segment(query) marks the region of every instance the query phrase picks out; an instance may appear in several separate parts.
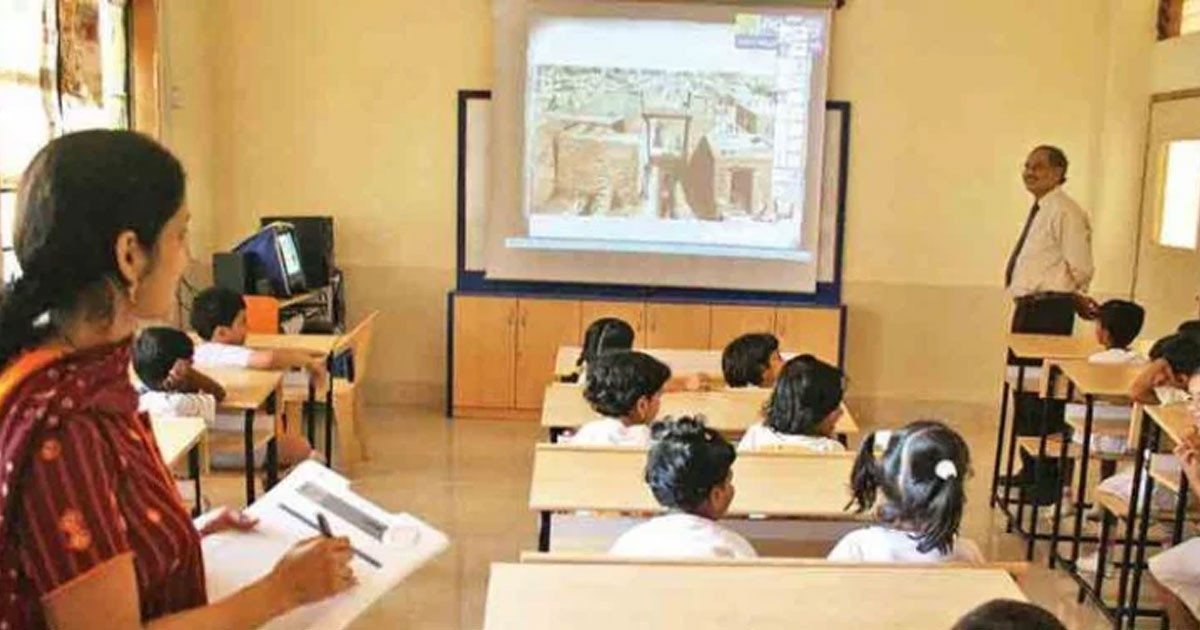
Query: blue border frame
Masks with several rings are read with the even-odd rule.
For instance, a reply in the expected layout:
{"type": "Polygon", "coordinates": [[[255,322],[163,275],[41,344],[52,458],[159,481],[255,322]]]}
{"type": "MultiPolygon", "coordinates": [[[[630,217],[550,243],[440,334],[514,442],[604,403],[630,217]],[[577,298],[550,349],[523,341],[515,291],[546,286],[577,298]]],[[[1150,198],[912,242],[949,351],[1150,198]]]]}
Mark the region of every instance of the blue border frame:
{"type": "Polygon", "coordinates": [[[457,169],[456,292],[465,294],[552,297],[584,297],[608,299],[755,304],[805,304],[835,306],[841,305],[844,229],[848,186],[851,104],[847,101],[826,101],[826,109],[842,111],[838,173],[838,199],[834,261],[834,282],[818,283],[814,293],[757,291],[620,284],[580,283],[486,279],[484,271],[469,271],[465,269],[466,205],[466,120],[468,101],[473,100],[491,100],[491,90],[460,90],[457,101],[457,169]]]}

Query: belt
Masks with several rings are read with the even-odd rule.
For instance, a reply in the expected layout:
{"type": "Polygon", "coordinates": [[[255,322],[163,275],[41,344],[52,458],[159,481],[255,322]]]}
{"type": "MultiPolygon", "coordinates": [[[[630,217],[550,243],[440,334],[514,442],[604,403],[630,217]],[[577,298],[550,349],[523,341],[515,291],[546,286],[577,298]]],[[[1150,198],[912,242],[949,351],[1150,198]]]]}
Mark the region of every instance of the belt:
{"type": "Polygon", "coordinates": [[[1065,298],[1074,300],[1076,294],[1065,292],[1038,292],[1014,298],[1017,305],[1024,305],[1040,301],[1051,299],[1063,299],[1065,298]]]}

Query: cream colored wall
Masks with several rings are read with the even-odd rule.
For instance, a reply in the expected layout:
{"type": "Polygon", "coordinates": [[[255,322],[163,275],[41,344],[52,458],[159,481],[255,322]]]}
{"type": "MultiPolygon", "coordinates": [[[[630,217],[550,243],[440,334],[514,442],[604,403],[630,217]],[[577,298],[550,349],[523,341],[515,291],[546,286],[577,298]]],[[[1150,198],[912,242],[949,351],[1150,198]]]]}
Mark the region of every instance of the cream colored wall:
{"type": "MultiPolygon", "coordinates": [[[[846,252],[846,300],[850,307],[848,364],[856,396],[990,402],[996,394],[1007,303],[1000,286],[1003,266],[1029,206],[1018,171],[1028,149],[1039,142],[1059,143],[1072,157],[1070,190],[1095,216],[1099,291],[1117,294],[1128,290],[1141,141],[1144,134],[1154,0],[1015,0],[992,2],[852,0],[836,17],[829,96],[852,101],[854,109],[846,252]]],[[[173,117],[174,132],[190,146],[212,142],[210,204],[213,246],[225,247],[252,228],[260,212],[330,213],[337,217],[338,258],[348,273],[351,312],[383,309],[376,377],[386,398],[435,401],[445,374],[445,292],[453,285],[455,90],[491,85],[490,0],[319,2],[315,0],[212,0],[195,20],[215,22],[213,33],[188,23],[177,28],[207,33],[210,39],[178,54],[186,59],[207,57],[212,84],[211,114],[173,117]]]]}
{"type": "Polygon", "coordinates": [[[1165,93],[1200,88],[1200,32],[1160,42],[1154,46],[1151,75],[1154,93],[1165,93]]]}

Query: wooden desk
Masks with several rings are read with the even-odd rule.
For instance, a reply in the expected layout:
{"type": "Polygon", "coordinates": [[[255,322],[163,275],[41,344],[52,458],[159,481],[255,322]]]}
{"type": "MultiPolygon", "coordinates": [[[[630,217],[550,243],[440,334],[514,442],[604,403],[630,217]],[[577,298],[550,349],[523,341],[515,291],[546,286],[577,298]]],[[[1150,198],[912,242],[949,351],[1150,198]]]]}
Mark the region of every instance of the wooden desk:
{"type": "Polygon", "coordinates": [[[193,517],[198,517],[202,509],[202,499],[200,449],[207,432],[203,418],[182,417],[157,419],[151,416],[151,427],[163,459],[169,468],[175,467],[183,456],[187,455],[187,466],[189,475],[193,481],[195,496],[192,512],[193,517]]]}
{"type": "Polygon", "coordinates": [[[700,630],[822,628],[868,630],[922,630],[951,627],[966,611],[995,598],[1026,599],[1010,576],[1000,569],[929,568],[870,568],[860,567],[812,568],[752,566],[742,567],[522,564],[492,564],[485,615],[485,630],[559,630],[609,630],[613,628],[650,628],[700,630]]]}
{"type": "MultiPolygon", "coordinates": [[[[709,427],[721,433],[735,436],[744,433],[749,427],[762,421],[761,413],[763,405],[770,396],[771,390],[759,388],[713,390],[706,392],[670,392],[662,395],[659,417],[703,414],[709,427]]],[[[583,396],[581,386],[567,383],[553,383],[547,386],[542,408],[541,425],[550,429],[552,441],[556,441],[557,435],[562,429],[574,429],[598,417],[583,396]]],[[[843,412],[835,428],[835,433],[840,436],[859,434],[860,428],[848,409],[843,405],[843,412]]]]}
{"type": "Polygon", "coordinates": [[[255,497],[254,462],[253,452],[255,447],[254,422],[257,410],[261,408],[275,415],[274,429],[266,445],[266,487],[274,485],[278,472],[277,450],[274,435],[280,425],[279,416],[282,404],[282,372],[269,370],[255,370],[223,367],[206,369],[205,373],[219,383],[226,391],[226,397],[218,406],[219,410],[240,411],[244,416],[243,450],[244,448],[247,505],[252,504],[255,497]]]}
{"type": "Polygon", "coordinates": [[[1007,336],[1007,348],[1019,359],[1084,359],[1103,349],[1093,335],[1083,336],[1069,336],[1011,333],[1007,336]]]}
{"type": "Polygon", "coordinates": [[[306,352],[316,355],[328,355],[332,353],[342,339],[342,335],[306,334],[264,334],[252,333],[247,335],[245,345],[252,348],[267,350],[293,350],[306,352]]]}
{"type": "MultiPolygon", "coordinates": [[[[723,381],[722,358],[723,350],[700,350],[657,348],[641,348],[637,350],[651,355],[669,366],[675,376],[691,373],[702,373],[723,381]]],[[[577,370],[576,362],[582,349],[577,346],[561,346],[558,350],[555,363],[555,375],[559,377],[572,375],[577,370]]],[[[797,353],[783,353],[784,360],[794,357],[797,353]]]]}
{"type": "MultiPolygon", "coordinates": [[[[665,511],[654,499],[643,478],[647,452],[644,448],[594,447],[539,443],[535,449],[529,504],[531,511],[541,512],[541,529],[539,533],[539,551],[548,551],[550,540],[550,513],[557,511],[598,511],[656,515],[665,511]]],[[[780,451],[740,453],[732,468],[737,491],[727,517],[744,518],[752,516],[815,520],[860,520],[869,518],[869,513],[861,515],[845,509],[851,497],[848,488],[854,454],[811,454],[780,451]]]]}

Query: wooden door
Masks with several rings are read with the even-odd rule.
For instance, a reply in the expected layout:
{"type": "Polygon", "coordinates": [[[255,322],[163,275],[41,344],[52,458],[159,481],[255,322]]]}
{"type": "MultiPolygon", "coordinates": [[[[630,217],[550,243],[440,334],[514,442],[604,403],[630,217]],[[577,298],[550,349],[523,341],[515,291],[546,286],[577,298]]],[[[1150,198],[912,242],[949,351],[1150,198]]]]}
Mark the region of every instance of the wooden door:
{"type": "Polygon", "coordinates": [[[743,334],[768,332],[773,333],[776,328],[775,323],[776,309],[771,307],[720,305],[712,305],[711,326],[709,348],[715,350],[723,350],[727,344],[743,334]]]}
{"type": "Polygon", "coordinates": [[[646,347],[657,349],[708,349],[710,330],[711,306],[704,304],[663,304],[649,303],[646,307],[647,336],[646,347]]]}
{"type": "Polygon", "coordinates": [[[802,354],[812,354],[829,364],[838,365],[841,327],[841,310],[837,308],[807,307],[779,307],[776,311],[776,324],[775,333],[780,340],[781,351],[802,354]]]}
{"type": "Polygon", "coordinates": [[[595,320],[605,317],[615,317],[623,320],[632,326],[635,332],[634,347],[639,348],[646,347],[646,341],[644,321],[645,317],[645,304],[641,302],[618,302],[582,301],[580,312],[580,323],[576,340],[577,345],[582,345],[587,327],[595,320]]]}
{"type": "Polygon", "coordinates": [[[517,302],[514,298],[465,296],[455,296],[454,301],[454,387],[453,398],[455,407],[476,407],[510,409],[514,406],[514,376],[516,337],[517,302]]]}
{"type": "Polygon", "coordinates": [[[580,323],[580,305],[579,301],[547,299],[520,299],[518,303],[517,335],[515,379],[515,400],[517,409],[541,409],[545,387],[554,380],[554,364],[559,346],[578,344],[578,331],[580,323]]]}

